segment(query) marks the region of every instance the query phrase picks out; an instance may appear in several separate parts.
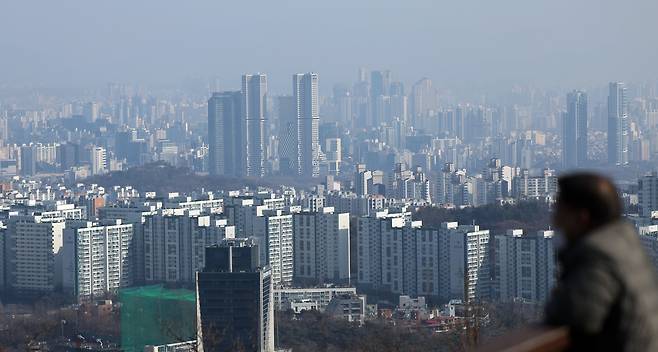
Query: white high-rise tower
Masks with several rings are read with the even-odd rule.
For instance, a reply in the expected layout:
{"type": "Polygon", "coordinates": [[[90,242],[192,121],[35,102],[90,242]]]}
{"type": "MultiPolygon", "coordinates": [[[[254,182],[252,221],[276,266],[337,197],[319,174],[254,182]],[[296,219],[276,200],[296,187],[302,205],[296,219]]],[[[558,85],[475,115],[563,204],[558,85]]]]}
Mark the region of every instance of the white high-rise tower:
{"type": "Polygon", "coordinates": [[[608,108],[608,160],[610,165],[626,165],[629,161],[628,119],[628,113],[626,95],[626,88],[624,83],[620,82],[611,82],[609,85],[608,108]]]}
{"type": "Polygon", "coordinates": [[[297,120],[297,137],[298,161],[297,163],[299,175],[307,177],[319,177],[319,157],[320,153],[319,136],[318,83],[318,75],[315,73],[306,73],[293,75],[293,92],[296,104],[297,120]]]}
{"type": "Polygon", "coordinates": [[[246,125],[246,175],[249,176],[261,177],[265,176],[265,166],[267,158],[266,151],[267,144],[265,118],[266,114],[267,78],[265,74],[246,74],[242,76],[242,111],[246,125]]]}

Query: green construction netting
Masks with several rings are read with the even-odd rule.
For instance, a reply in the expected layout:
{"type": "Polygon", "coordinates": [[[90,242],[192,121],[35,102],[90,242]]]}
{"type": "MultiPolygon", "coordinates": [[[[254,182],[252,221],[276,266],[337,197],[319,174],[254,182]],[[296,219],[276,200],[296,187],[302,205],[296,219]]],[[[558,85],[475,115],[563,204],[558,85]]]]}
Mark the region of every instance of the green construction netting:
{"type": "Polygon", "coordinates": [[[121,304],[121,336],[122,350],[129,352],[142,352],[145,345],[157,345],[194,340],[196,335],[196,297],[193,291],[181,289],[167,289],[160,285],[147,286],[123,289],[119,291],[119,300],[121,304]]]}

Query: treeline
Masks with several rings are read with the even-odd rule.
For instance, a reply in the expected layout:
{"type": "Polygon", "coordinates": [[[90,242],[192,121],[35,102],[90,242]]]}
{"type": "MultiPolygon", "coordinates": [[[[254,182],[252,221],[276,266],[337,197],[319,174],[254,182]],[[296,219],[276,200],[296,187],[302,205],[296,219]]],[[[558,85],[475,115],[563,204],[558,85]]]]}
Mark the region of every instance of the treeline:
{"type": "Polygon", "coordinates": [[[110,188],[114,186],[132,186],[140,192],[149,191],[155,191],[160,193],[173,192],[191,192],[204,190],[209,191],[240,189],[244,187],[256,188],[258,186],[265,186],[274,187],[280,185],[305,186],[314,181],[295,178],[269,177],[264,179],[227,177],[207,175],[199,175],[188,168],[175,167],[163,162],[156,162],[141,166],[133,167],[123,171],[116,171],[105,174],[87,178],[83,182],[87,184],[97,184],[106,188],[110,188]]]}
{"type": "Polygon", "coordinates": [[[527,201],[522,201],[515,204],[499,205],[488,205],[477,207],[470,207],[462,209],[449,209],[434,207],[424,207],[417,210],[413,215],[414,219],[423,221],[423,226],[434,227],[439,227],[442,222],[458,221],[461,224],[470,224],[475,223],[484,229],[488,229],[495,234],[502,233],[509,229],[514,229],[518,228],[523,229],[526,233],[530,233],[548,229],[551,223],[550,209],[545,202],[527,201]]]}
{"type": "Polygon", "coordinates": [[[466,351],[471,349],[472,345],[462,332],[439,334],[432,334],[428,331],[421,331],[393,325],[383,321],[368,321],[361,328],[355,323],[335,319],[316,311],[305,311],[295,317],[292,312],[277,312],[276,345],[281,347],[290,348],[294,351],[328,351],[337,352],[342,351],[365,352],[396,352],[407,351],[411,352],[448,351],[466,351]]]}

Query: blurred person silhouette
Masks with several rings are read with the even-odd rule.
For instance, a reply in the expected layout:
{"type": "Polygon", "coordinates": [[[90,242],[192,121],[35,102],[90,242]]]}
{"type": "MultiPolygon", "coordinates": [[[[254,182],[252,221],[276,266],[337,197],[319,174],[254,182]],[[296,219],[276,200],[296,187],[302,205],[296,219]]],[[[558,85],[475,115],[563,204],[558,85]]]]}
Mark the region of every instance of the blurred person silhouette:
{"type": "Polygon", "coordinates": [[[587,173],[578,173],[560,177],[558,181],[558,192],[553,221],[564,241],[557,252],[560,269],[555,288],[545,307],[545,322],[550,325],[568,326],[570,333],[571,351],[658,351],[658,283],[655,271],[633,226],[622,218],[622,204],[616,188],[609,179],[599,175],[587,173]]]}

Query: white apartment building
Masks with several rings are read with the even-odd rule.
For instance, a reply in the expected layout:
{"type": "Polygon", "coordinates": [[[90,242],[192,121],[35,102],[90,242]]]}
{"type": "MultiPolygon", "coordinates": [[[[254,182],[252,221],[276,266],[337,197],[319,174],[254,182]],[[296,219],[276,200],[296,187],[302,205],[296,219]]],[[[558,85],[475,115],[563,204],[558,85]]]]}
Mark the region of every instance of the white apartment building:
{"type": "Polygon", "coordinates": [[[27,294],[36,293],[52,292],[61,286],[61,250],[63,243],[63,233],[65,226],[65,218],[51,218],[45,219],[38,215],[20,215],[9,217],[5,243],[5,270],[7,287],[14,292],[27,294]]]}
{"type": "Polygon", "coordinates": [[[294,214],[294,277],[301,280],[319,283],[349,283],[350,277],[350,213],[335,213],[333,207],[321,208],[318,212],[305,212],[294,214]]]}
{"type": "Polygon", "coordinates": [[[553,174],[552,170],[545,169],[542,175],[538,176],[530,176],[529,170],[522,170],[520,175],[513,178],[512,183],[512,192],[514,197],[526,199],[527,198],[540,198],[550,196],[554,196],[557,192],[558,177],[553,174]]]}
{"type": "Polygon", "coordinates": [[[113,224],[104,225],[87,222],[78,227],[71,227],[64,230],[63,260],[63,288],[66,292],[70,292],[79,299],[87,299],[104,295],[109,292],[113,292],[122,287],[127,287],[133,284],[134,253],[132,253],[133,235],[133,224],[123,224],[121,220],[115,220],[113,224]]]}
{"type": "Polygon", "coordinates": [[[358,285],[387,290],[393,293],[412,296],[434,296],[445,300],[453,298],[466,298],[470,300],[488,299],[490,290],[489,279],[489,231],[479,229],[478,225],[460,225],[456,222],[444,223],[437,229],[424,228],[420,222],[412,222],[404,213],[396,214],[381,213],[374,217],[364,217],[359,219],[357,240],[358,250],[358,285]]]}
{"type": "Polygon", "coordinates": [[[251,221],[253,225],[251,231],[247,231],[246,236],[254,238],[259,248],[261,263],[270,265],[272,274],[272,283],[274,287],[282,286],[287,287],[292,284],[294,269],[294,257],[293,253],[294,249],[293,234],[293,215],[284,213],[282,210],[275,210],[263,209],[266,207],[258,206],[256,215],[251,221]]]}
{"type": "Polygon", "coordinates": [[[516,230],[509,230],[503,235],[496,235],[492,244],[493,248],[492,273],[492,299],[508,302],[519,299],[529,302],[539,303],[545,301],[548,297],[555,281],[556,262],[552,239],[554,231],[540,231],[533,235],[525,235],[521,229],[516,230]]]}
{"type": "Polygon", "coordinates": [[[146,217],[157,213],[157,209],[161,206],[161,202],[156,205],[152,204],[133,205],[124,207],[113,206],[98,208],[99,219],[103,221],[120,219],[124,225],[129,223],[133,225],[133,244],[131,248],[133,255],[133,282],[136,284],[144,284],[145,280],[144,267],[144,239],[143,235],[144,225],[146,217]]]}
{"type": "Polygon", "coordinates": [[[146,216],[143,226],[144,276],[145,282],[183,282],[192,283],[195,279],[195,273],[203,268],[205,264],[205,247],[219,244],[224,238],[234,238],[235,230],[233,226],[228,226],[226,220],[217,220],[213,217],[208,215],[202,215],[197,211],[191,211],[184,209],[160,209],[155,214],[146,216]]]}

